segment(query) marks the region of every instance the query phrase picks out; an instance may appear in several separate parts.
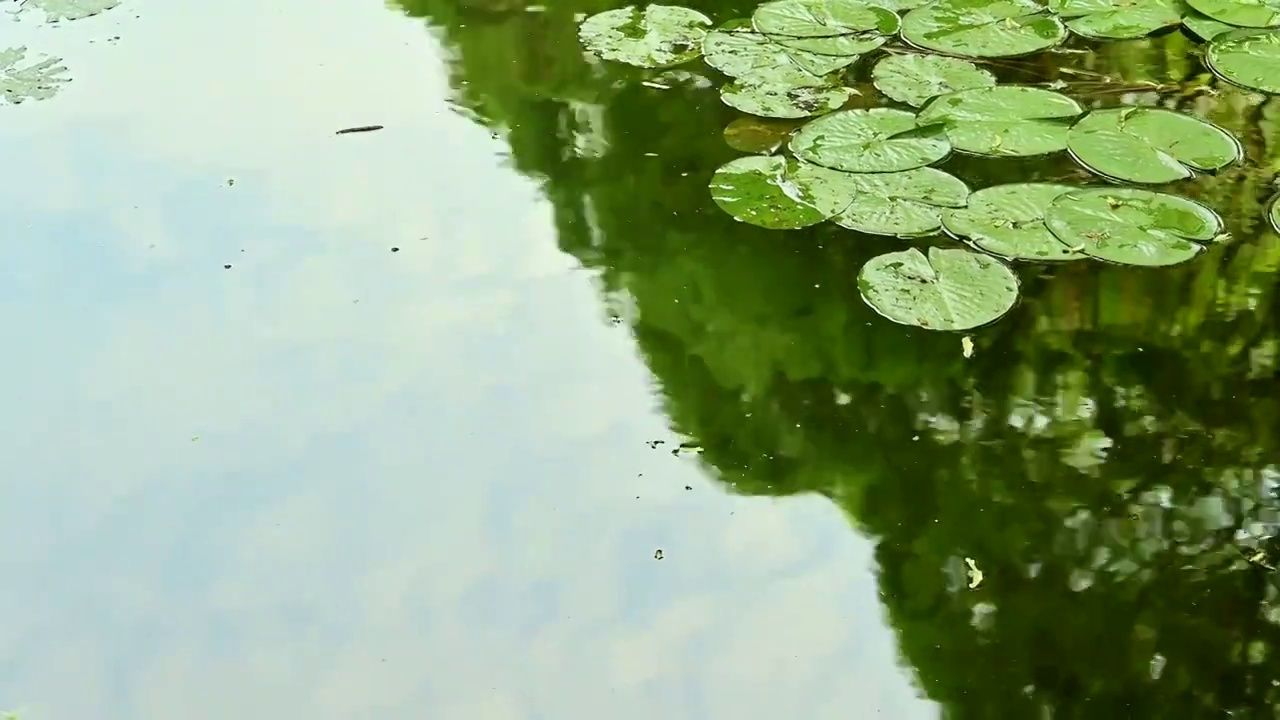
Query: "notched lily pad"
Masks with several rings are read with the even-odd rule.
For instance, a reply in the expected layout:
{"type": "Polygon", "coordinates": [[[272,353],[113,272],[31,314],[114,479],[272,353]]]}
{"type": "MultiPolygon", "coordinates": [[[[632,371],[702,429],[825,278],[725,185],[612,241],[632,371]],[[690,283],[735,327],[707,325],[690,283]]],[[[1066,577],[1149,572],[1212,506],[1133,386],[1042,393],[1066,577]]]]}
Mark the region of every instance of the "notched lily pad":
{"type": "Polygon", "coordinates": [[[1088,169],[1106,177],[1145,184],[1159,184],[1191,177],[1193,170],[1212,171],[1227,166],[1241,157],[1243,151],[1234,136],[1217,126],[1190,115],[1152,107],[1124,107],[1092,111],[1072,127],[1067,138],[1068,148],[1074,158],[1088,169]]]}
{"type": "Polygon", "coordinates": [[[1191,200],[1172,195],[1134,188],[1097,188],[1076,190],[1059,196],[1051,202],[1045,214],[1045,225],[1061,242],[1088,256],[1117,264],[1154,267],[1174,265],[1190,260],[1202,251],[1202,243],[1211,241],[1221,233],[1223,226],[1220,217],[1210,209],[1191,200]]]}
{"type": "Polygon", "coordinates": [[[953,92],[996,85],[996,79],[992,73],[964,60],[944,56],[903,53],[886,56],[875,65],[872,72],[873,84],[886,96],[899,102],[918,107],[931,98],[953,92]]]}
{"type": "Polygon", "coordinates": [[[819,165],[848,172],[899,172],[929,165],[947,156],[951,149],[941,126],[917,128],[913,113],[887,108],[846,110],[821,117],[800,128],[791,139],[789,147],[800,158],[819,165]]]}
{"type": "Polygon", "coordinates": [[[1012,310],[1018,296],[1018,280],[1012,269],[995,258],[968,250],[931,247],[926,254],[915,248],[874,257],[865,263],[858,276],[858,286],[864,301],[882,316],[897,323],[936,330],[961,331],[992,323],[1012,310]]]}
{"type": "Polygon", "coordinates": [[[735,20],[724,24],[707,34],[703,42],[704,58],[708,65],[738,80],[757,85],[821,86],[834,84],[829,75],[855,62],[856,56],[843,57],[825,56],[784,47],[763,34],[752,31],[747,20],[735,20]]]}
{"type": "Polygon", "coordinates": [[[970,89],[934,98],[918,114],[917,123],[922,126],[937,124],[945,126],[947,136],[955,149],[974,154],[998,156],[1030,156],[1050,153],[1065,149],[1071,121],[1083,112],[1083,108],[1074,100],[1058,93],[1040,88],[1010,85],[970,89]]]}
{"type": "Polygon", "coordinates": [[[1187,0],[1187,4],[1204,15],[1229,25],[1254,28],[1260,28],[1280,26],[1280,0],[1187,0]]]}
{"type": "Polygon", "coordinates": [[[1179,24],[1182,20],[1184,7],[1179,0],[1050,0],[1049,8],[1067,20],[1066,25],[1072,31],[1082,36],[1097,39],[1130,39],[1143,37],[1163,28],[1179,24]]]}
{"type": "Polygon", "coordinates": [[[943,226],[949,234],[966,241],[981,250],[1008,259],[1042,262],[1056,262],[1085,258],[1062,242],[1045,227],[1044,216],[1051,202],[1058,197],[1077,188],[1069,185],[1042,183],[1014,183],[986,188],[970,194],[967,207],[946,211],[942,217],[943,226]]]}
{"type": "Polygon", "coordinates": [[[802,187],[796,183],[794,176],[802,164],[794,159],[776,156],[751,156],[733,160],[715,171],[709,185],[713,199],[719,207],[739,221],[770,229],[796,229],[815,224],[827,219],[829,215],[818,208],[802,187]]]}
{"type": "Polygon", "coordinates": [[[943,171],[928,167],[892,173],[849,173],[813,165],[803,164],[796,173],[796,180],[817,208],[830,216],[836,224],[849,229],[869,234],[903,237],[915,237],[937,233],[941,227],[941,215],[944,209],[964,206],[970,191],[962,181],[943,171]]]}
{"type": "Polygon", "coordinates": [[[701,54],[703,40],[712,21],[697,11],[678,6],[650,5],[642,9],[632,6],[606,11],[587,18],[579,28],[579,37],[585,48],[600,58],[647,68],[667,67],[695,59],[701,54]]]}
{"type": "Polygon", "coordinates": [[[43,12],[48,22],[53,22],[77,20],[94,16],[116,7],[120,4],[119,0],[23,0],[17,12],[21,13],[26,10],[37,9],[43,12]]]}
{"type": "Polygon", "coordinates": [[[24,62],[27,47],[18,47],[0,50],[0,97],[10,104],[18,104],[28,100],[42,100],[50,98],[57,93],[61,85],[70,80],[65,76],[67,69],[59,58],[48,58],[32,63],[24,62]]]}
{"type": "Polygon", "coordinates": [[[828,113],[840,109],[856,92],[851,88],[839,86],[827,87],[790,86],[786,85],[755,85],[739,81],[723,86],[720,91],[721,100],[731,107],[753,115],[775,118],[799,118],[828,113]]]}
{"type": "Polygon", "coordinates": [[[1067,36],[1067,29],[1060,19],[1035,0],[938,0],[909,11],[902,19],[901,35],[906,41],[918,47],[946,54],[964,57],[1010,57],[1046,50],[1060,44],[1067,36]]]}
{"type": "Polygon", "coordinates": [[[1237,31],[1216,34],[1209,44],[1205,56],[1206,65],[1216,75],[1237,86],[1272,94],[1280,94],[1280,31],[1237,31]]]}

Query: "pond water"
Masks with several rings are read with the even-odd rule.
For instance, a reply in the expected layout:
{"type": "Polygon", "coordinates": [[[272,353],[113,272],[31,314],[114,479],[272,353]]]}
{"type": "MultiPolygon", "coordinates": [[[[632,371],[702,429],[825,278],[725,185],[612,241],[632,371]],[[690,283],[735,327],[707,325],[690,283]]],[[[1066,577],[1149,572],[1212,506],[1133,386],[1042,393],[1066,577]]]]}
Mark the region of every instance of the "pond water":
{"type": "MultiPolygon", "coordinates": [[[[1243,161],[1169,186],[1221,214],[1230,237],[1178,267],[1134,268],[1091,262],[1019,266],[1020,302],[999,321],[963,335],[907,327],[882,318],[859,297],[858,270],[873,255],[947,241],[871,237],[829,224],[782,232],[736,222],[710,199],[714,170],[738,156],[721,132],[742,114],[720,103],[718,74],[696,61],[662,76],[586,58],[576,40],[580,19],[623,3],[576,0],[537,6],[503,0],[124,2],[97,15],[50,24],[31,0],[15,21],[0,18],[0,47],[62,58],[69,79],[50,97],[0,105],[0,204],[9,251],[0,286],[5,402],[0,408],[0,707],[28,720],[264,717],[506,719],[868,717],[1271,717],[1280,699],[1280,495],[1280,339],[1274,313],[1280,239],[1264,219],[1280,157],[1280,104],[1208,76],[1183,31],[989,63],[1000,81],[1049,84],[1086,106],[1159,105],[1210,120],[1240,139],[1243,161]]],[[[1029,158],[952,157],[940,166],[977,189],[1012,182],[1090,183],[1088,173],[1062,154],[1029,158]]],[[[751,15],[754,2],[689,2],[717,22],[751,15]]],[[[852,103],[884,104],[864,81],[852,103]]]]}

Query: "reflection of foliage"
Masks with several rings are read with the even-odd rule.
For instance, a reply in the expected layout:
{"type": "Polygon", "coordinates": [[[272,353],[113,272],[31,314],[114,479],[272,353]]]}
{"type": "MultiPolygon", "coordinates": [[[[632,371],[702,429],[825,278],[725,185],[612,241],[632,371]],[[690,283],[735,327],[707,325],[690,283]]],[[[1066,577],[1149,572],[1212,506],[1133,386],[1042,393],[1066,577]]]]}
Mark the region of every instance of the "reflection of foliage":
{"type": "MultiPolygon", "coordinates": [[[[1203,82],[1180,34],[1111,45],[1094,54],[1010,61],[996,68],[1005,80],[1082,82],[1076,95],[1090,105],[1125,102],[1183,107],[1241,136],[1249,161],[1216,177],[1203,176],[1177,188],[1222,212],[1235,239],[1186,266],[1150,272],[1083,263],[1023,272],[1024,303],[1001,324],[973,333],[977,354],[964,359],[959,337],[892,326],[863,305],[852,280],[866,257],[903,246],[829,227],[779,234],[738,224],[711,205],[705,186],[712,170],[734,155],[719,133],[733,116],[689,65],[684,81],[664,90],[640,85],[630,70],[605,69],[583,58],[573,41],[574,14],[604,10],[602,0],[558,4],[544,13],[460,10],[452,3],[417,0],[408,12],[432,17],[454,49],[453,70],[462,103],[492,128],[509,133],[516,167],[542,180],[555,209],[562,248],[601,273],[607,300],[630,323],[644,357],[659,380],[674,429],[698,439],[707,467],[737,492],[759,494],[821,493],[840,505],[859,528],[877,538],[882,598],[921,686],[952,717],[1174,717],[1269,716],[1280,701],[1280,592],[1273,573],[1280,525],[1280,386],[1275,371],[1280,339],[1274,313],[1280,241],[1261,220],[1280,153],[1280,104],[1203,82]],[[964,580],[966,557],[982,569],[984,581],[971,590],[964,580]]],[[[979,188],[1004,182],[1076,179],[1079,171],[1064,158],[995,163],[962,157],[947,167],[979,188]]],[[[721,21],[743,11],[705,1],[689,4],[721,21]]]]}

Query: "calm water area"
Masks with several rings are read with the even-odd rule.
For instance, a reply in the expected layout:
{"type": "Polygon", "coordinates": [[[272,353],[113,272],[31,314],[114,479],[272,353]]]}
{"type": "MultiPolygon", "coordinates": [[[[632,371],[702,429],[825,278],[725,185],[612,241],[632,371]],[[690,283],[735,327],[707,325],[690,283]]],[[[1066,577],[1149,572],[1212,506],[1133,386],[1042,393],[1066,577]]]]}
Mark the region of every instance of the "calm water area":
{"type": "MultiPolygon", "coordinates": [[[[710,174],[737,155],[721,133],[740,114],[719,102],[717,73],[696,61],[659,76],[586,58],[575,37],[581,17],[624,4],[610,0],[394,0],[126,1],[94,17],[48,24],[34,8],[0,20],[0,45],[63,58],[70,80],[52,98],[0,105],[0,327],[7,342],[0,363],[0,707],[26,720],[286,719],[603,720],[1280,717],[1280,332],[1276,312],[1280,238],[1263,217],[1280,161],[1280,101],[1213,83],[1181,31],[993,64],[1002,80],[1053,84],[1084,103],[1163,105],[1207,118],[1240,138],[1246,161],[1181,183],[1178,190],[1221,213],[1233,238],[1183,266],[1145,270],[1087,262],[1020,269],[1021,301],[1011,314],[971,335],[971,357],[958,334],[912,329],[881,318],[861,300],[855,277],[866,258],[906,244],[830,226],[781,233],[734,222],[708,196],[710,174]],[[377,124],[381,131],[336,135],[338,129],[377,124]]],[[[1017,181],[1083,182],[1084,173],[1064,154],[1030,159],[951,158],[945,166],[976,188],[1017,181]]],[[[751,14],[754,2],[688,2],[718,22],[751,14]]]]}

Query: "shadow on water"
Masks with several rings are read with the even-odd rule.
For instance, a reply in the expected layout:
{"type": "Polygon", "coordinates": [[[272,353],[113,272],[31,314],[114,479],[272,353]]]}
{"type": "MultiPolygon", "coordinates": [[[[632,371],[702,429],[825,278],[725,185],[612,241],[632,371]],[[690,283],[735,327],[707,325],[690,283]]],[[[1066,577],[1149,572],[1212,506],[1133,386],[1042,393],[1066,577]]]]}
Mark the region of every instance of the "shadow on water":
{"type": "MultiPolygon", "coordinates": [[[[1226,127],[1244,142],[1247,163],[1180,184],[1177,191],[1210,205],[1226,219],[1233,241],[1184,266],[1148,271],[1081,263],[1049,268],[1022,268],[1023,300],[1011,316],[974,334],[975,355],[963,358],[959,336],[906,329],[881,319],[861,301],[853,278],[868,256],[902,247],[904,241],[861,237],[832,226],[782,234],[736,223],[711,203],[706,186],[713,169],[739,154],[725,145],[720,131],[738,115],[718,101],[716,74],[697,61],[665,73],[659,87],[641,84],[644,72],[586,60],[575,41],[577,19],[619,3],[579,0],[529,12],[517,4],[404,0],[406,14],[427,18],[454,51],[450,68],[459,108],[509,141],[513,166],[538,181],[554,205],[560,248],[600,274],[602,300],[630,330],[656,378],[673,428],[700,445],[704,467],[729,489],[746,495],[820,494],[842,508],[853,529],[876,539],[880,596],[920,688],[951,717],[1270,717],[1280,699],[1280,583],[1275,572],[1280,514],[1280,392],[1275,288],[1280,268],[1280,240],[1262,219],[1280,152],[1280,103],[1210,81],[1181,33],[1001,64],[1003,80],[1069,83],[1066,91],[1089,105],[1132,103],[1184,109],[1226,127]]],[[[1067,157],[1015,163],[956,158],[948,168],[976,188],[1028,180],[1085,180],[1067,157]]],[[[690,2],[718,22],[750,13],[752,3],[690,2]]]]}

